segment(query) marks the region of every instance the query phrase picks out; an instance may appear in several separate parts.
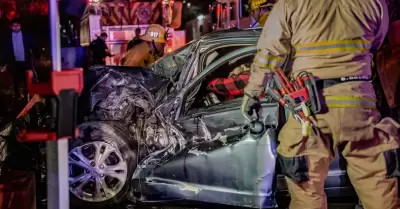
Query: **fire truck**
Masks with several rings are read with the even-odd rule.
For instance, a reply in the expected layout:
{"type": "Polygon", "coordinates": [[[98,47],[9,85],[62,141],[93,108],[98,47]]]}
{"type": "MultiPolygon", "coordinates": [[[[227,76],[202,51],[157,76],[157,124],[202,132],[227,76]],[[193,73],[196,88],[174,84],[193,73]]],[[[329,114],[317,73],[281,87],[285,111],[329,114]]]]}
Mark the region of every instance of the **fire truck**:
{"type": "Polygon", "coordinates": [[[175,2],[174,0],[150,1],[146,2],[130,1],[101,2],[98,0],[91,0],[86,8],[80,24],[80,41],[82,46],[87,46],[103,32],[107,32],[108,36],[106,43],[111,52],[114,56],[106,58],[106,65],[117,65],[120,61],[126,51],[128,42],[134,37],[136,28],[140,27],[143,35],[148,26],[153,23],[159,24],[164,26],[168,33],[168,41],[164,51],[170,52],[186,44],[186,38],[185,31],[174,30],[181,25],[182,2],[175,2]]]}
{"type": "Polygon", "coordinates": [[[252,18],[249,16],[247,0],[218,0],[209,6],[210,20],[211,20],[212,30],[228,29],[233,27],[242,28],[248,28],[252,26],[252,18]]]}
{"type": "Polygon", "coordinates": [[[209,10],[208,14],[198,16],[195,20],[189,21],[186,25],[187,36],[189,40],[196,39],[202,35],[206,33],[218,30],[233,28],[243,28],[256,27],[255,21],[250,17],[248,10],[248,0],[218,0],[213,3],[209,5],[209,10]]]}

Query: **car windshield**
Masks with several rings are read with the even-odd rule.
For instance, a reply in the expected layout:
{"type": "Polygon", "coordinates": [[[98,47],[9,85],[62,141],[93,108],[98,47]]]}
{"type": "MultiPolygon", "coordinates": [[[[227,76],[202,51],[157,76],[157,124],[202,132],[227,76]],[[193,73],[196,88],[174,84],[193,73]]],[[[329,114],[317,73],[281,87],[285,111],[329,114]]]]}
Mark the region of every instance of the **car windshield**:
{"type": "Polygon", "coordinates": [[[152,68],[156,73],[165,78],[172,79],[176,78],[179,75],[183,68],[186,61],[186,59],[193,45],[193,41],[191,42],[190,42],[184,46],[177,49],[165,55],[152,66],[152,68]]]}

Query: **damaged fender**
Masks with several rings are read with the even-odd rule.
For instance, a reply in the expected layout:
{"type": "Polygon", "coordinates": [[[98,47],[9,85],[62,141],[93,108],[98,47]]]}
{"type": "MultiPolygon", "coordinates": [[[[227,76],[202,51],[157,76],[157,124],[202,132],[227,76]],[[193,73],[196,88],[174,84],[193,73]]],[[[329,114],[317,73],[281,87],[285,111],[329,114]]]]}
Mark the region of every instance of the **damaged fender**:
{"type": "Polygon", "coordinates": [[[134,177],[134,191],[140,191],[144,194],[163,194],[165,199],[180,199],[204,202],[224,204],[228,203],[235,206],[257,208],[273,208],[277,206],[275,201],[274,192],[276,153],[276,130],[273,128],[266,128],[259,134],[254,134],[249,131],[240,141],[223,143],[219,140],[205,141],[192,146],[188,146],[181,152],[159,166],[143,167],[135,172],[134,177]],[[140,181],[143,177],[146,181],[140,181]]]}

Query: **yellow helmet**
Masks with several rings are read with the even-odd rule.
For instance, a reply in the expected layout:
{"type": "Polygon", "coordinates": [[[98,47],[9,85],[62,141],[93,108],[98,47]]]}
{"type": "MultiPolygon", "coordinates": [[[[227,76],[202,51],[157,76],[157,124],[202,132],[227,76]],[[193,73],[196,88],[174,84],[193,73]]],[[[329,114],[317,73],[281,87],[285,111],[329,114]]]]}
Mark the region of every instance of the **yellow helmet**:
{"type": "MultiPolygon", "coordinates": [[[[278,0],[249,0],[249,4],[250,6],[249,8],[250,12],[255,11],[259,9],[267,9],[267,11],[262,13],[258,13],[257,17],[256,15],[255,17],[253,13],[253,17],[259,24],[259,26],[263,27],[268,17],[271,10],[274,5],[278,0]]],[[[256,11],[255,13],[257,13],[256,11]]]]}
{"type": "Polygon", "coordinates": [[[272,7],[277,1],[278,0],[249,0],[250,11],[256,10],[260,8],[272,7]]]}
{"type": "Polygon", "coordinates": [[[156,24],[151,24],[153,25],[148,26],[144,35],[140,36],[141,41],[142,40],[151,42],[152,41],[159,43],[166,43],[167,39],[167,37],[165,29],[160,25],[156,24]]]}

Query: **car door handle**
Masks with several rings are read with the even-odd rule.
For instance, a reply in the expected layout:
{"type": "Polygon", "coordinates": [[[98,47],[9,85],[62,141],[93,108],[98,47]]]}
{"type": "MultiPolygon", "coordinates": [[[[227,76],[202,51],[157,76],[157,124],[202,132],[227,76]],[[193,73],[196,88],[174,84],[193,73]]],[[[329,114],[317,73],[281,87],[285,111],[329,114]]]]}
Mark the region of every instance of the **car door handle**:
{"type": "Polygon", "coordinates": [[[193,118],[199,118],[203,117],[204,114],[202,113],[194,113],[190,116],[193,118]]]}

